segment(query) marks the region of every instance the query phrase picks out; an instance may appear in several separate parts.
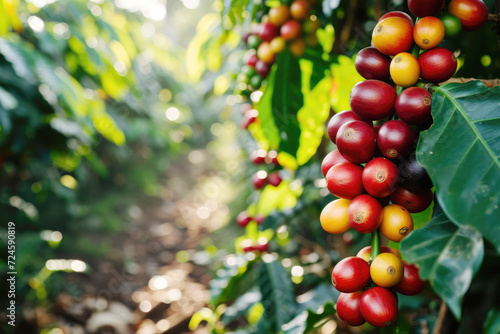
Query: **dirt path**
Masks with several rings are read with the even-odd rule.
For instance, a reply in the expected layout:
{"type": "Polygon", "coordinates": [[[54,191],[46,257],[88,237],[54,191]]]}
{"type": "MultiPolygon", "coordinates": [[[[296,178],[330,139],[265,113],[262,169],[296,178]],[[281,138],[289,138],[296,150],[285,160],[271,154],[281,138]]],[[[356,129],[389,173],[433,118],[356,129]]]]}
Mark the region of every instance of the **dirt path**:
{"type": "MultiPolygon", "coordinates": [[[[209,297],[207,288],[210,278],[206,268],[196,265],[189,261],[195,257],[207,256],[197,250],[201,241],[206,237],[211,218],[228,209],[207,197],[201,187],[205,175],[211,174],[206,164],[194,164],[185,158],[169,169],[161,195],[155,198],[142,198],[130,212],[134,219],[130,231],[113,236],[113,250],[100,259],[86,259],[93,271],[88,274],[65,274],[68,285],[76,285],[83,292],[78,298],[64,292],[58,296],[48,313],[41,307],[25,312],[25,318],[38,329],[46,328],[55,323],[65,333],[78,334],[82,333],[117,334],[138,333],[142,334],[165,333],[193,333],[188,326],[191,315],[205,305],[209,297]]],[[[199,328],[194,333],[208,333],[207,329],[199,328]]],[[[20,330],[25,334],[31,332],[25,328],[20,330]]]]}

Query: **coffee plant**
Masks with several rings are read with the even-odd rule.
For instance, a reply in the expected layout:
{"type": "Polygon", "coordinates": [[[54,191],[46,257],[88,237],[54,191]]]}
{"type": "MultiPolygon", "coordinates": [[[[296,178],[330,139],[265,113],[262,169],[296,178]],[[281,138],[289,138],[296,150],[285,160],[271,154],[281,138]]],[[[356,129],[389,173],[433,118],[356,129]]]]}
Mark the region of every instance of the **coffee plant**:
{"type": "MultiPolygon", "coordinates": [[[[193,330],[204,320],[214,333],[287,333],[380,331],[384,333],[410,332],[459,333],[497,333],[500,329],[499,296],[500,198],[497,186],[500,182],[500,91],[498,77],[500,73],[498,2],[477,0],[381,1],[224,1],[221,31],[240,31],[241,43],[230,53],[240,59],[232,77],[235,104],[233,117],[242,127],[240,144],[250,158],[244,173],[250,189],[235,201],[234,221],[222,231],[241,229],[241,234],[214,258],[210,305],[193,316],[190,326],[193,330]]],[[[212,238],[226,241],[223,232],[212,238]]]]}

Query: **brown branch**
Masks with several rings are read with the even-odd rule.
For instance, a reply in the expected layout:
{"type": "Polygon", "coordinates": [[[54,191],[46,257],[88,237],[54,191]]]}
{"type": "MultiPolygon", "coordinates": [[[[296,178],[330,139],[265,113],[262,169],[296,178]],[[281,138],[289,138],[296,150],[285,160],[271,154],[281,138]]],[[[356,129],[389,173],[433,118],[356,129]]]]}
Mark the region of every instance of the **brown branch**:
{"type": "Polygon", "coordinates": [[[448,309],[446,303],[443,301],[442,301],[436,322],[435,326],[434,327],[433,334],[438,334],[442,333],[446,316],[448,309]]]}
{"type": "Polygon", "coordinates": [[[349,40],[349,38],[351,34],[352,29],[354,25],[355,18],[358,1],[356,0],[352,0],[349,2],[350,6],[347,16],[346,22],[342,29],[340,36],[341,43],[346,44],[349,40]]]}
{"type": "Polygon", "coordinates": [[[486,79],[468,78],[452,78],[441,84],[450,83],[465,83],[471,81],[477,80],[481,80],[486,87],[490,88],[500,86],[500,79],[486,79]]]}
{"type": "Polygon", "coordinates": [[[500,21],[500,16],[499,14],[489,13],[488,15],[488,19],[489,21],[498,22],[500,21]]]}

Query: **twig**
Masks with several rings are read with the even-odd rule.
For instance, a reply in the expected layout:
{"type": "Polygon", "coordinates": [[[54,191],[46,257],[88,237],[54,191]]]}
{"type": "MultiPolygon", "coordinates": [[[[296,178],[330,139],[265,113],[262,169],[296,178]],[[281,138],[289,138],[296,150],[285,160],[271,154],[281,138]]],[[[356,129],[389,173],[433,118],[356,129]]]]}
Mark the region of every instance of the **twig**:
{"type": "Polygon", "coordinates": [[[468,78],[452,78],[443,83],[465,83],[471,81],[478,80],[482,81],[485,86],[489,88],[500,86],[500,79],[486,79],[468,78]]]}
{"type": "Polygon", "coordinates": [[[500,21],[500,15],[498,14],[493,13],[489,13],[488,15],[488,19],[489,21],[498,22],[500,21]]]}
{"type": "Polygon", "coordinates": [[[436,322],[435,326],[434,327],[433,334],[441,334],[444,327],[444,324],[446,316],[448,309],[446,303],[443,301],[442,301],[436,322]]]}

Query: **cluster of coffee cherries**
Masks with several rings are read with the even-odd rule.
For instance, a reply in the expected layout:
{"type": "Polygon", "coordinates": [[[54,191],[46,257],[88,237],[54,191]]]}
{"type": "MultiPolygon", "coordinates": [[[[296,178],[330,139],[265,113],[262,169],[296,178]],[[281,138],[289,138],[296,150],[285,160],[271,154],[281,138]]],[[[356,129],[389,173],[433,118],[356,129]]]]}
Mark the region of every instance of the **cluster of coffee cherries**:
{"type": "MultiPolygon", "coordinates": [[[[357,58],[356,67],[359,73],[367,79],[373,79],[386,82],[390,79],[395,84],[404,88],[414,86],[419,79],[435,84],[446,81],[453,76],[457,68],[457,60],[454,54],[449,50],[438,45],[445,39],[449,39],[458,35],[462,29],[469,31],[478,29],[484,25],[488,16],[488,10],[484,2],[477,0],[453,0],[449,3],[446,13],[441,15],[445,0],[433,0],[425,1],[409,0],[408,5],[411,12],[419,18],[414,25],[411,16],[403,12],[390,12],[381,17],[372,33],[372,47],[361,51],[357,58]]],[[[419,124],[422,120],[421,115],[414,115],[406,110],[402,111],[397,116],[411,124],[419,124]]],[[[416,94],[415,89],[409,95],[416,94]]]]}
{"type": "Polygon", "coordinates": [[[357,255],[343,259],[335,267],[332,273],[332,283],[341,293],[337,303],[337,315],[350,325],[359,326],[366,322],[377,327],[386,327],[396,320],[398,312],[398,294],[414,295],[423,291],[425,284],[418,276],[418,268],[402,261],[398,251],[385,247],[380,247],[379,233],[397,244],[413,230],[413,220],[411,214],[423,211],[433,202],[432,183],[427,173],[415,158],[415,146],[420,131],[432,125],[431,108],[431,94],[422,87],[415,86],[419,80],[435,84],[446,81],[453,76],[457,68],[457,61],[453,52],[438,46],[445,37],[454,37],[461,29],[470,30],[479,28],[486,20],[487,8],[480,0],[452,0],[448,6],[448,13],[441,15],[445,0],[409,1],[408,5],[412,13],[420,18],[415,24],[408,14],[401,12],[391,12],[381,17],[373,32],[372,47],[365,48],[358,53],[355,63],[356,70],[366,79],[353,87],[350,97],[350,110],[338,113],[328,122],[328,135],[337,148],[324,158],[321,168],[330,192],[338,198],[327,205],[320,215],[321,226],[328,232],[336,234],[348,231],[351,227],[362,233],[372,233],[372,245],[361,250],[357,255]],[[471,8],[476,6],[477,10],[467,14],[461,9],[465,3],[471,8]]]}
{"type": "Polygon", "coordinates": [[[387,327],[397,319],[398,311],[398,293],[411,296],[421,293],[425,287],[425,282],[421,280],[418,274],[418,268],[401,260],[399,251],[386,247],[381,247],[380,252],[370,263],[371,245],[359,250],[358,255],[345,258],[336,265],[332,273],[332,282],[336,289],[341,292],[336,305],[338,317],[352,326],[360,326],[366,322],[376,327],[387,327]]]}
{"type": "Polygon", "coordinates": [[[315,0],[295,0],[288,6],[284,1],[276,6],[270,8],[268,13],[262,16],[260,23],[253,25],[250,33],[244,36],[244,40],[249,49],[244,58],[245,65],[238,79],[242,83],[251,91],[259,89],[263,80],[267,77],[278,54],[282,52],[288,47],[293,54],[298,57],[302,56],[305,50],[307,45],[313,46],[318,44],[316,32],[320,25],[319,21],[312,11],[315,0]]]}

